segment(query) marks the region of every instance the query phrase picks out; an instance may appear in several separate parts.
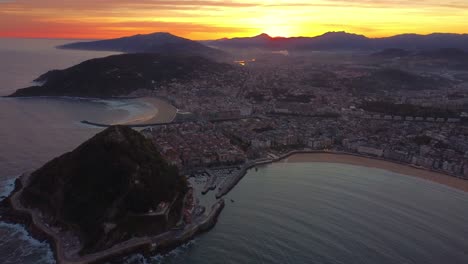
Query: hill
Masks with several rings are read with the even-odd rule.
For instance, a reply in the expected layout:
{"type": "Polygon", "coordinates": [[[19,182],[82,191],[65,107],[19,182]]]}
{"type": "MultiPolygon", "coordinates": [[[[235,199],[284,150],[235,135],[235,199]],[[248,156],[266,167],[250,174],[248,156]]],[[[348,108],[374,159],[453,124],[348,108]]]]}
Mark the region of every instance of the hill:
{"type": "Polygon", "coordinates": [[[423,51],[417,54],[418,57],[434,59],[445,60],[456,61],[465,62],[465,64],[468,57],[468,53],[461,49],[451,48],[442,48],[444,49],[429,50],[423,51]]]}
{"type": "Polygon", "coordinates": [[[203,56],[213,58],[225,55],[225,53],[216,49],[208,47],[198,42],[172,35],[173,34],[160,32],[151,34],[141,35],[142,34],[114,39],[86,42],[77,42],[59,46],[59,48],[66,49],[91,50],[104,51],[112,51],[130,53],[159,53],[168,55],[203,56]]]}
{"type": "Polygon", "coordinates": [[[64,70],[51,70],[34,81],[44,83],[40,86],[34,86],[18,90],[10,96],[16,97],[35,96],[68,96],[91,97],[107,97],[127,95],[132,92],[139,89],[146,89],[151,90],[169,81],[176,79],[182,82],[189,80],[200,78],[212,78],[215,74],[220,74],[234,66],[226,64],[219,63],[200,57],[169,56],[154,54],[124,54],[89,60],[64,70]]]}
{"type": "Polygon", "coordinates": [[[74,150],[50,161],[41,168],[31,174],[29,184],[25,186],[21,198],[22,205],[39,210],[49,224],[79,235],[82,245],[81,253],[91,253],[108,248],[115,244],[129,239],[135,236],[152,235],[164,232],[175,226],[180,217],[183,204],[183,198],[188,188],[185,179],[179,175],[177,169],[167,164],[161,157],[153,144],[137,132],[127,127],[113,126],[98,134],[74,150]],[[168,217],[153,217],[150,221],[143,216],[151,210],[155,210],[161,202],[169,203],[168,217]]]}
{"type": "Polygon", "coordinates": [[[397,60],[399,63],[416,65],[427,68],[459,70],[464,71],[468,69],[468,52],[462,49],[452,48],[443,48],[439,49],[430,49],[414,51],[399,49],[387,49],[371,54],[371,58],[379,60],[381,59],[386,60],[397,60]]]}
{"type": "Polygon", "coordinates": [[[357,91],[372,92],[380,93],[384,91],[391,92],[402,90],[414,90],[412,91],[439,89],[442,87],[452,85],[451,81],[439,76],[424,76],[399,69],[387,68],[384,68],[373,71],[368,75],[353,79],[349,84],[352,87],[357,91]]]}
{"type": "Polygon", "coordinates": [[[385,49],[381,51],[374,53],[371,54],[372,57],[387,59],[389,59],[400,58],[410,56],[412,53],[410,51],[402,49],[392,48],[388,48],[390,49],[385,49]]]}
{"type": "Polygon", "coordinates": [[[224,39],[204,42],[202,43],[221,48],[234,48],[238,49],[257,48],[269,49],[294,50],[361,50],[365,51],[372,50],[394,49],[417,50],[452,48],[460,49],[468,51],[468,34],[460,34],[436,33],[427,35],[409,34],[405,34],[381,38],[371,38],[361,35],[344,32],[329,32],[322,35],[314,37],[296,37],[286,38],[280,37],[274,38],[264,34],[249,38],[242,38],[224,39]]]}

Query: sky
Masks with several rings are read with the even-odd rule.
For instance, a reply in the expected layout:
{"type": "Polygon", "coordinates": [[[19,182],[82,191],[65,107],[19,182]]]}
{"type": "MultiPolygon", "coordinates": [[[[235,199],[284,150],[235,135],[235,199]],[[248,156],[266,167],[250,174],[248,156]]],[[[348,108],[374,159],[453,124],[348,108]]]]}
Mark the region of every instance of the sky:
{"type": "Polygon", "coordinates": [[[172,0],[0,0],[0,37],[64,38],[85,39],[102,39],[156,32],[170,32],[176,35],[197,40],[216,39],[226,37],[244,37],[266,33],[272,36],[315,36],[330,31],[344,31],[361,34],[371,37],[382,37],[405,33],[429,34],[435,32],[468,33],[468,0],[342,0],[281,0],[277,1],[265,0],[172,0]]]}

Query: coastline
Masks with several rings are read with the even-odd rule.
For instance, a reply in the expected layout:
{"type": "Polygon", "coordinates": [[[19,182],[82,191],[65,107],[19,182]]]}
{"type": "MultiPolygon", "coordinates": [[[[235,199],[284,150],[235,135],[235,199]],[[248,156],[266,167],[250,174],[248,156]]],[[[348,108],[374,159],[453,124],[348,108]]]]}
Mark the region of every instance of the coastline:
{"type": "Polygon", "coordinates": [[[166,101],[159,98],[153,97],[143,97],[134,99],[151,105],[155,108],[155,112],[148,113],[143,116],[137,117],[118,124],[121,125],[141,125],[159,123],[168,123],[172,122],[175,118],[177,114],[177,109],[173,105],[166,101]]]}
{"type": "Polygon", "coordinates": [[[277,162],[290,163],[315,162],[336,163],[353,165],[381,169],[408,176],[420,178],[441,184],[463,191],[468,192],[468,180],[466,180],[445,174],[423,168],[416,167],[409,164],[404,164],[386,160],[344,153],[329,153],[323,152],[321,153],[303,153],[295,154],[287,157],[277,162]]]}
{"type": "Polygon", "coordinates": [[[248,162],[241,167],[241,172],[219,188],[215,198],[220,198],[228,194],[242,179],[246,175],[250,169],[257,167],[274,163],[299,163],[316,162],[337,163],[353,165],[381,169],[411,177],[415,177],[447,186],[461,191],[468,192],[468,180],[463,179],[439,172],[434,171],[424,168],[411,165],[369,156],[365,156],[354,153],[331,151],[298,150],[286,153],[273,159],[267,159],[248,162]]]}
{"type": "MultiPolygon", "coordinates": [[[[45,99],[60,100],[81,102],[80,101],[103,103],[114,100],[118,101],[123,100],[146,104],[154,108],[154,111],[148,112],[138,116],[132,117],[127,120],[115,122],[104,126],[117,125],[126,125],[131,126],[146,125],[162,123],[170,123],[174,121],[177,115],[178,109],[167,100],[160,97],[102,97],[104,98],[95,97],[62,96],[40,96],[18,97],[5,96],[0,98],[9,99],[22,99],[26,100],[35,99],[45,99]]],[[[89,122],[93,124],[98,122],[89,122]]],[[[131,113],[129,113],[130,117],[131,113]]]]}
{"type": "Polygon", "coordinates": [[[150,254],[167,252],[189,241],[199,234],[207,231],[214,227],[220,214],[226,204],[223,199],[218,200],[207,214],[194,220],[192,224],[187,225],[184,229],[171,230],[152,237],[145,237],[135,238],[119,243],[108,249],[88,255],[80,256],[76,255],[75,252],[67,252],[63,239],[57,231],[43,222],[37,212],[23,206],[20,201],[20,197],[24,186],[28,184],[30,173],[25,173],[16,180],[14,191],[4,200],[0,204],[0,210],[2,214],[1,222],[20,224],[24,226],[30,235],[39,240],[46,240],[51,246],[55,259],[58,264],[77,264],[100,263],[121,258],[129,254],[138,253],[150,254]]]}

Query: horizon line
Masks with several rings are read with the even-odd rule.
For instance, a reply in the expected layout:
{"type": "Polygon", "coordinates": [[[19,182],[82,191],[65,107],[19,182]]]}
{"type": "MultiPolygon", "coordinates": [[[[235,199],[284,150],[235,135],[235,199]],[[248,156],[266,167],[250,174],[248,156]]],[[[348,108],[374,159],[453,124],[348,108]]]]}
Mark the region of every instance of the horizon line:
{"type": "Polygon", "coordinates": [[[140,35],[148,35],[160,33],[168,33],[174,36],[191,40],[199,42],[208,41],[214,41],[226,39],[230,40],[235,39],[248,38],[252,38],[264,35],[272,39],[282,39],[305,38],[313,38],[322,36],[329,33],[343,33],[353,35],[363,36],[370,39],[377,39],[388,38],[405,35],[411,35],[426,36],[438,34],[455,35],[468,35],[468,33],[439,32],[434,32],[425,34],[417,33],[402,33],[385,36],[375,37],[370,37],[364,34],[350,32],[343,30],[338,30],[334,31],[327,31],[323,33],[316,35],[310,35],[284,36],[273,36],[270,34],[264,32],[251,36],[246,36],[230,37],[232,38],[225,37],[214,39],[192,39],[165,31],[157,31],[149,33],[137,33],[129,35],[124,35],[111,38],[85,38],[63,37],[51,37],[21,36],[0,36],[0,39],[32,39],[55,40],[78,40],[91,41],[106,40],[115,39],[140,35]]]}

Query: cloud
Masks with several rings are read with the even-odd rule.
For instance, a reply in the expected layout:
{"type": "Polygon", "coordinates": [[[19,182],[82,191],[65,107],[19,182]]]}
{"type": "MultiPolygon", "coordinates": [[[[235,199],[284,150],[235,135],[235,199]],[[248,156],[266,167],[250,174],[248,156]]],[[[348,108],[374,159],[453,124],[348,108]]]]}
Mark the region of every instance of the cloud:
{"type": "Polygon", "coordinates": [[[408,31],[424,33],[429,30],[461,32],[468,32],[465,20],[468,15],[468,2],[464,0],[421,0],[417,1],[395,0],[318,0],[311,1],[295,0],[254,0],[250,1],[242,0],[106,0],[40,0],[0,0],[0,35],[12,34],[23,35],[32,34],[37,35],[41,34],[66,36],[113,37],[131,34],[159,31],[169,31],[181,34],[186,37],[201,39],[251,35],[265,31],[288,35],[316,35],[329,30],[344,30],[363,34],[386,35],[408,31]]]}

